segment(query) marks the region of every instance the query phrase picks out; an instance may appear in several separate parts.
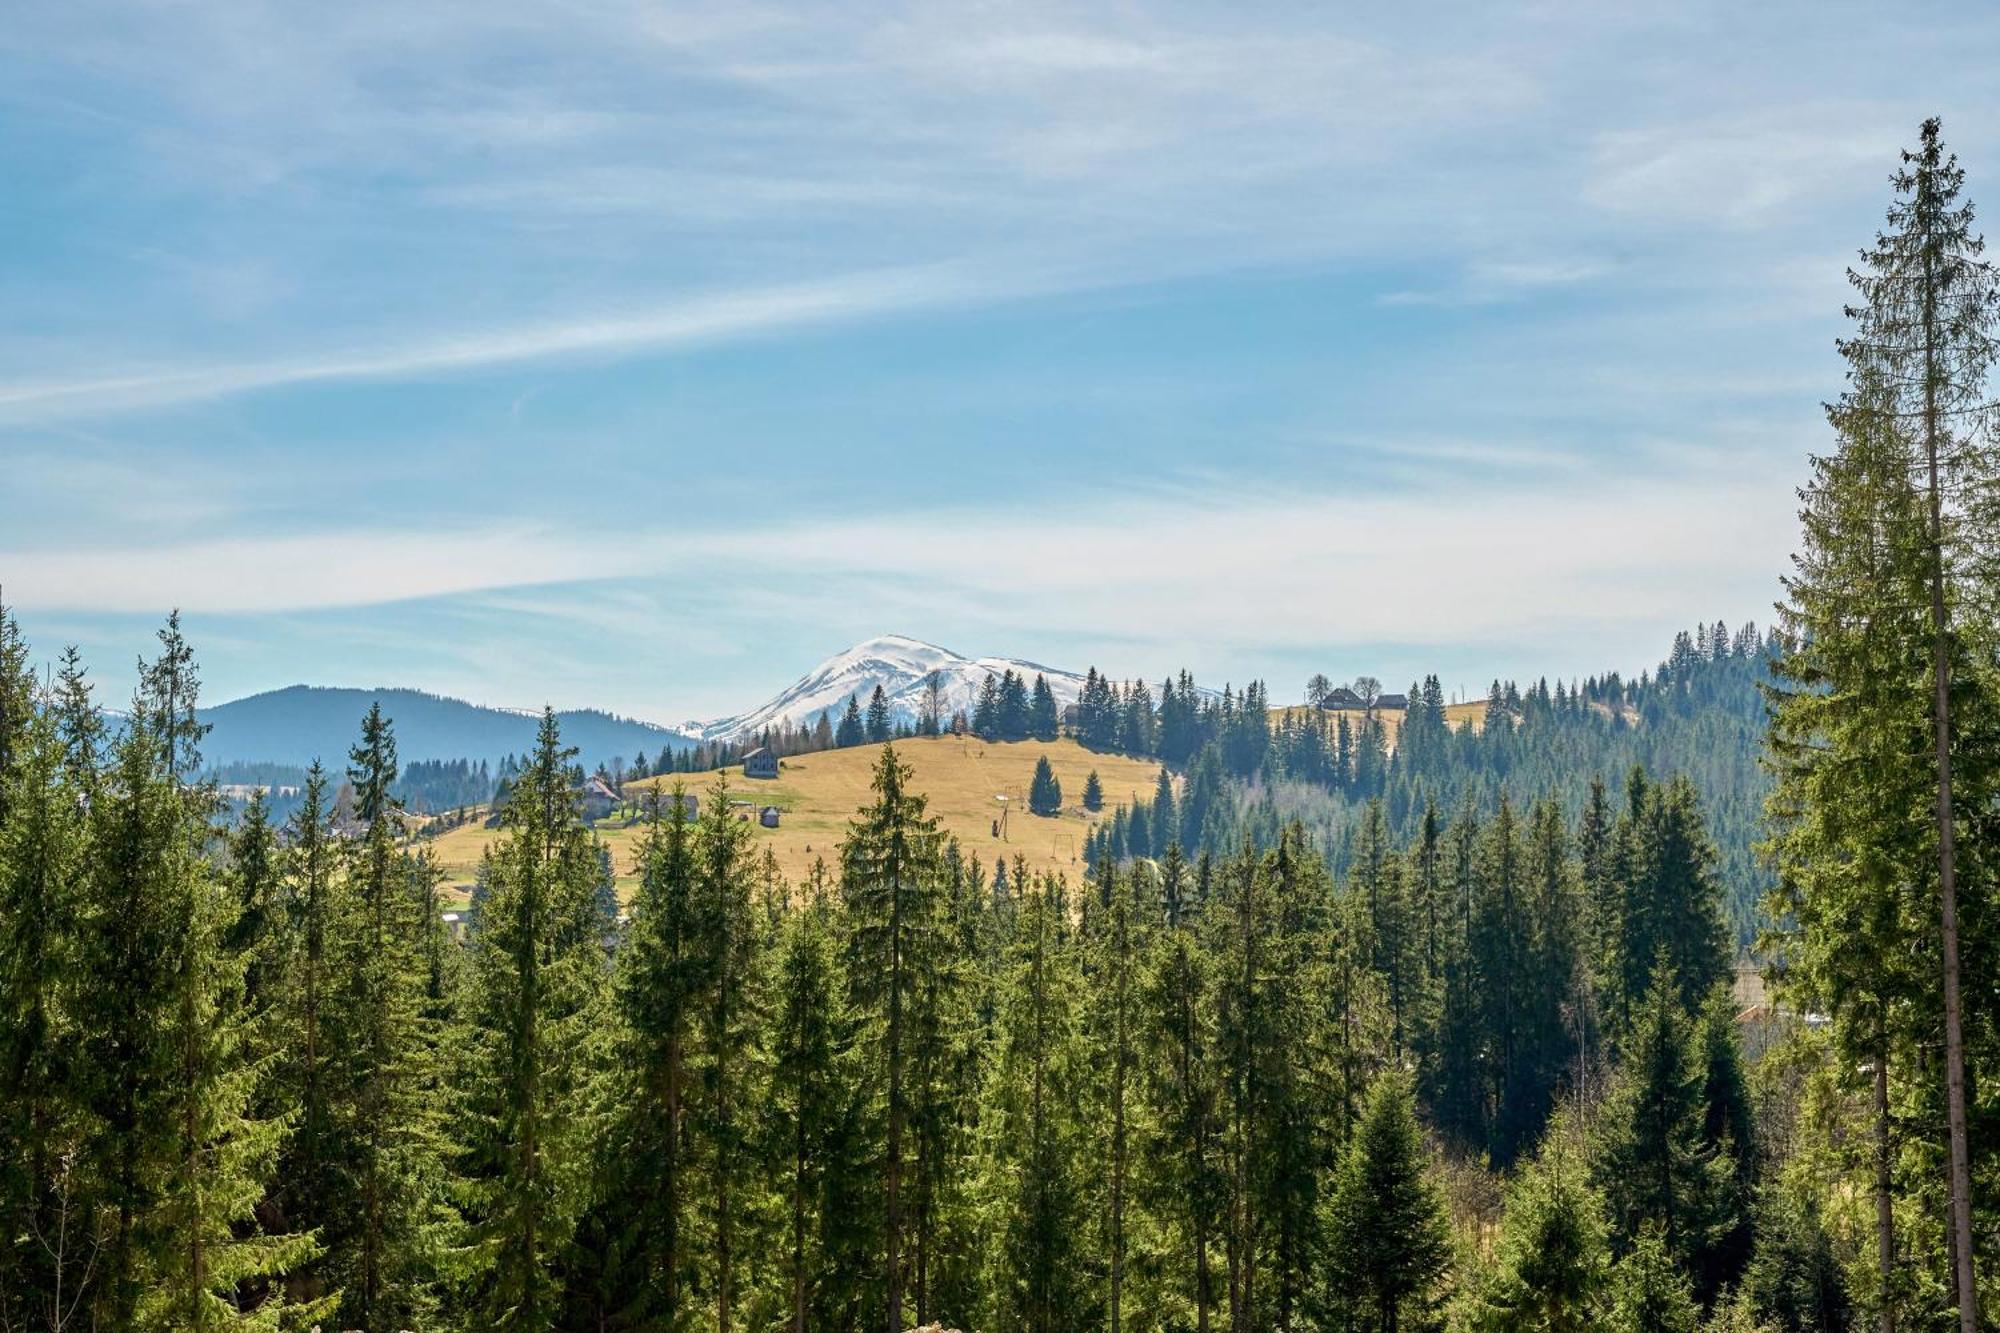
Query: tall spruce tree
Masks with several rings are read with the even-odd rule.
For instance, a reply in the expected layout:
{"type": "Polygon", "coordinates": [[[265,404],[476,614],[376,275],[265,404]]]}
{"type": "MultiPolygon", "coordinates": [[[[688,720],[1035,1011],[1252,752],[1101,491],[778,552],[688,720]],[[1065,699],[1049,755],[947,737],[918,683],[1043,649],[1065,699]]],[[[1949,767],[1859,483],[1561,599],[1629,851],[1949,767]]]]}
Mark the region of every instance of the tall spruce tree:
{"type": "Polygon", "coordinates": [[[695,1011],[694,1099],[689,1120],[691,1146],[698,1173],[700,1210],[709,1258],[707,1285],[717,1333],[729,1333],[737,1324],[747,1294],[740,1270],[745,1216],[751,1209],[752,1121],[758,1086],[753,1047],[759,959],[752,921],[747,827],[732,812],[726,778],[718,778],[698,825],[693,868],[696,934],[693,943],[706,982],[695,1011]]]}
{"type": "Polygon", "coordinates": [[[701,908],[695,881],[695,828],[684,786],[677,782],[664,802],[657,790],[646,806],[645,827],[637,851],[639,878],[628,934],[618,955],[615,989],[620,1035],[615,1090],[618,1112],[611,1141],[616,1236],[607,1242],[622,1247],[622,1276],[606,1276],[601,1296],[612,1318],[641,1326],[650,1321],[674,1328],[690,1319],[686,1295],[694,1251],[689,1242],[692,1188],[686,1127],[696,1011],[709,985],[709,960],[702,950],[701,908]]]}
{"type": "MultiPolygon", "coordinates": [[[[339,1028],[331,1019],[337,970],[348,920],[322,765],[315,762],[307,772],[300,803],[289,824],[283,871],[291,941],[279,1004],[278,1025],[287,1035],[274,1076],[281,1104],[293,1107],[292,1133],[281,1151],[274,1205],[293,1225],[328,1232],[341,1194],[339,1135],[336,1113],[339,1028]]],[[[314,1298],[339,1295],[338,1278],[323,1261],[294,1276],[295,1288],[314,1298]]]]}
{"type": "Polygon", "coordinates": [[[879,1127],[879,1159],[882,1169],[879,1318],[894,1333],[902,1330],[908,1241],[905,1189],[909,1165],[909,1128],[913,1110],[908,1068],[910,1049],[909,1012],[921,975],[938,962],[944,946],[941,929],[940,837],[936,820],[925,815],[926,799],[909,788],[911,770],[885,744],[873,775],[874,802],[851,824],[842,852],[841,887],[847,910],[849,979],[870,1081],[880,1093],[871,1111],[879,1127]]]}
{"type": "Polygon", "coordinates": [[[786,917],[778,949],[771,1040],[770,1114],[763,1118],[766,1160],[773,1164],[772,1181],[782,1198],[783,1222],[779,1244],[785,1325],[795,1333],[836,1325],[848,1316],[852,1273],[842,1273],[841,1256],[852,1251],[840,1203],[856,1186],[862,1171],[861,1145],[853,1132],[856,1089],[850,1057],[853,1033],[846,1006],[846,980],[841,967],[833,902],[822,887],[808,890],[807,902],[786,917]]]}
{"type": "Polygon", "coordinates": [[[866,730],[857,696],[850,694],[835,734],[835,746],[846,748],[866,743],[866,730]]]}
{"type": "Polygon", "coordinates": [[[1222,1152],[1222,1085],[1214,1005],[1216,977],[1207,951],[1194,933],[1192,919],[1176,919],[1161,937],[1147,978],[1144,1022],[1147,1150],[1141,1157],[1146,1196],[1153,1214],[1178,1242],[1169,1250],[1174,1268],[1184,1275],[1182,1305],[1192,1310],[1194,1327],[1206,1333],[1217,1302],[1213,1248],[1224,1229],[1225,1173],[1222,1152]]]}
{"type": "Polygon", "coordinates": [[[1147,870],[1121,876],[1109,859],[1097,871],[1101,909],[1088,918],[1091,928],[1085,942],[1090,1001],[1085,1028],[1091,1067],[1096,1071],[1093,1102],[1102,1110],[1095,1117],[1095,1160],[1101,1164],[1098,1216],[1106,1281],[1107,1327],[1117,1333],[1124,1325],[1129,1256],[1132,1248],[1133,1150],[1141,1125],[1138,1068],[1142,1023],[1142,970],[1152,916],[1136,904],[1137,881],[1147,870]]]}
{"type": "Polygon", "coordinates": [[[1330,1304],[1347,1312],[1348,1327],[1379,1333],[1422,1327],[1443,1296],[1441,1288],[1452,1250],[1443,1199],[1430,1178],[1411,1085],[1401,1073],[1385,1072],[1370,1087],[1366,1109],[1347,1148],[1330,1201],[1329,1243],[1335,1286],[1330,1304]]]}
{"type": "Polygon", "coordinates": [[[474,942],[464,1103],[468,1117],[463,1150],[464,1256],[472,1318],[486,1327],[535,1331],[555,1328],[559,1301],[557,1269],[585,1203],[592,1146],[598,1141],[598,1084],[608,985],[602,921],[595,899],[600,869],[591,838],[578,813],[569,768],[574,751],[562,747],[554,712],[545,709],[531,755],[520,772],[504,815],[506,835],[487,865],[489,892],[474,942]]]}
{"type": "Polygon", "coordinates": [[[399,772],[393,726],[376,701],[365,716],[346,771],[362,833],[352,847],[343,897],[348,918],[339,928],[330,1021],[340,1046],[334,1118],[338,1142],[334,1147],[344,1194],[324,1221],[331,1268],[343,1289],[342,1320],[364,1330],[392,1330],[423,1321],[429,1309],[429,1250],[439,1235],[430,1164],[439,1153],[428,1072],[431,1056],[422,1025],[425,975],[421,948],[428,917],[410,892],[409,861],[400,844],[404,809],[394,793],[399,772]]]}
{"type": "MultiPolygon", "coordinates": [[[[1707,1069],[1691,1017],[1682,1009],[1672,974],[1662,966],[1638,1011],[1624,1053],[1624,1066],[1602,1114],[1596,1173],[1607,1199],[1615,1244],[1622,1254],[1629,1252],[1647,1236],[1656,1236],[1674,1262],[1694,1273],[1713,1274],[1716,1251],[1731,1230],[1732,1170],[1708,1135],[1707,1069]]],[[[1712,1300],[1716,1286],[1711,1282],[1701,1296],[1712,1300]]]]}
{"type": "MultiPolygon", "coordinates": [[[[63,1245],[65,1203],[75,1195],[66,1164],[84,1127],[76,1103],[75,1069],[65,1053],[80,1035],[63,991],[81,945],[72,928],[81,907],[90,851],[85,789],[71,772],[57,714],[47,705],[20,717],[0,779],[0,1325],[55,1328],[68,1320],[64,1293],[86,1291],[87,1247],[63,1245]]],[[[0,622],[0,670],[6,670],[12,624],[0,622]]]]}
{"type": "MultiPolygon", "coordinates": [[[[1891,886],[1924,880],[1937,905],[1936,972],[1922,979],[1924,1008],[1940,1016],[1951,1266],[1961,1330],[1972,1333],[1978,1325],[1959,910],[1960,828],[1990,804],[1997,772],[1992,675],[2000,568],[2000,512],[1992,502],[2000,472],[1987,393],[2000,291],[1962,192],[1963,174],[1933,119],[1923,124],[1919,148],[1904,154],[1886,227],[1849,275],[1859,300],[1849,311],[1856,331],[1839,345],[1849,369],[1848,391],[1828,411],[1840,446],[1830,459],[1817,460],[1803,515],[1805,543],[1785,608],[1802,660],[1784,669],[1791,686],[1772,729],[1781,768],[1780,806],[1795,853],[1816,839],[1829,854],[1819,872],[1801,856],[1786,857],[1791,891],[1837,913],[1873,901],[1871,944],[1909,929],[1891,886]],[[1919,705],[1930,759],[1921,794],[1929,800],[1929,827],[1916,833],[1918,785],[1910,750],[1891,753],[1879,771],[1860,762],[1871,746],[1892,750],[1906,742],[1919,705]],[[1884,827],[1828,815],[1831,799],[1882,810],[1884,827]],[[1871,691],[1871,680],[1903,692],[1899,700],[1871,691]],[[1859,868],[1850,889],[1839,878],[1849,863],[1859,868]]],[[[1852,992],[1864,1011],[1843,1023],[1846,1043],[1875,1047],[1879,1081],[1890,1080],[1899,996],[1894,969],[1879,987],[1842,985],[1834,967],[1822,967],[1822,984],[1852,992]]],[[[1811,901],[1800,917],[1801,953],[1823,957],[1830,943],[1814,933],[1828,917],[1811,901]]],[[[1892,1223],[1885,1209],[1879,1227],[1886,1266],[1892,1223]]]]}
{"type": "Polygon", "coordinates": [[[1074,1112],[1085,1093],[1086,1067],[1077,1002],[1083,983],[1078,961],[1052,881],[1045,880],[1023,898],[1007,969],[1008,976],[999,1016],[990,1115],[993,1121],[992,1188],[999,1199],[1003,1243],[995,1246],[994,1322],[1034,1333],[1056,1333],[1099,1318],[1100,1300],[1087,1277],[1089,1255],[1083,1129],[1074,1112]]]}

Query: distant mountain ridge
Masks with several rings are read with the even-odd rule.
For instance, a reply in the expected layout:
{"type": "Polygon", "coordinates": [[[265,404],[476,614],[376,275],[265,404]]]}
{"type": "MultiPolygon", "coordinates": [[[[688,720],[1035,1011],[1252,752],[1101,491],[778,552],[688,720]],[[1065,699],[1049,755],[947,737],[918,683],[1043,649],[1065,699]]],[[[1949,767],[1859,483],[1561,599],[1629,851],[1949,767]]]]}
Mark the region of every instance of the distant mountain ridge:
{"type": "MultiPolygon", "coordinates": [[[[589,709],[558,711],[564,742],[577,747],[586,766],[645,753],[650,761],[664,745],[683,750],[699,742],[733,744],[784,726],[811,727],[824,710],[837,722],[851,695],[865,707],[877,686],[883,688],[895,722],[916,723],[930,673],[939,672],[945,718],[960,710],[971,713],[984,680],[1011,670],[1031,683],[1038,674],[1048,681],[1059,708],[1077,701],[1086,678],[1081,673],[1000,655],[974,658],[907,636],[884,634],[833,655],[763,704],[731,716],[667,726],[589,709]]],[[[540,713],[482,705],[408,688],[371,689],[293,685],[202,709],[199,719],[212,727],[202,746],[205,758],[213,764],[266,762],[305,767],[316,756],[332,770],[342,766],[369,705],[377,699],[394,722],[401,762],[466,759],[492,761],[530,749],[540,713]]]]}
{"type": "MultiPolygon", "coordinates": [[[[465,759],[494,762],[509,754],[521,755],[531,750],[540,716],[536,711],[490,707],[407,688],[368,689],[295,685],[200,709],[197,717],[212,728],[201,744],[208,763],[269,762],[304,767],[317,757],[332,771],[342,770],[369,706],[377,700],[394,723],[400,762],[465,759]]],[[[663,746],[688,749],[690,739],[675,729],[590,709],[557,712],[564,743],[579,748],[579,759],[588,766],[620,757],[629,761],[643,749],[650,761],[663,746]]]]}
{"type": "Polygon", "coordinates": [[[1084,683],[1084,675],[1024,660],[1001,657],[970,658],[939,646],[902,635],[884,635],[869,640],[828,658],[774,698],[747,712],[705,722],[689,722],[681,731],[690,738],[713,742],[731,742],[784,726],[810,727],[825,710],[836,724],[851,695],[865,708],[878,684],[884,690],[893,720],[913,724],[920,716],[926,682],[933,671],[940,673],[945,717],[962,708],[969,716],[986,675],[1000,676],[1009,669],[1031,682],[1037,674],[1046,678],[1060,708],[1076,701],[1084,683]]]}

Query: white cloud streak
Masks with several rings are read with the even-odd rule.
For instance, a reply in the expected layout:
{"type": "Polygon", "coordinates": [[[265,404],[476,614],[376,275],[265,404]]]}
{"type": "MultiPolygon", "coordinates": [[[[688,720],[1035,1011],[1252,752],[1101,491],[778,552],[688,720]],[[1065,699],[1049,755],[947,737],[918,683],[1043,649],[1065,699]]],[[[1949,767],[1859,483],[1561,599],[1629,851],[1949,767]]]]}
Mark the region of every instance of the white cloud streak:
{"type": "Polygon", "coordinates": [[[1199,607],[1205,637],[1279,650],[1343,640],[1468,645],[1562,625],[1676,622],[1693,606],[1768,597],[1792,539],[1789,479],[1775,472],[1701,469],[1641,484],[1609,474],[1528,486],[1471,487],[1409,498],[1245,495],[1136,501],[1085,512],[962,511],[696,532],[604,545],[533,529],[406,535],[359,531],[149,547],[0,553],[10,599],[31,610],[157,612],[170,605],[211,613],[292,612],[543,585],[619,579],[696,580],[717,573],[745,586],[781,589],[802,580],[852,606],[953,607],[978,614],[1003,637],[1008,631],[1150,638],[1199,607]]]}
{"type": "Polygon", "coordinates": [[[961,266],[937,265],[875,271],[814,282],[692,295],[648,311],[616,317],[600,316],[440,337],[388,349],[149,371],[78,379],[0,383],[0,421],[35,420],[74,414],[128,411],[307,383],[437,377],[526,362],[689,348],[824,325],[1018,295],[1033,290],[1032,280],[998,285],[971,280],[961,266]]]}

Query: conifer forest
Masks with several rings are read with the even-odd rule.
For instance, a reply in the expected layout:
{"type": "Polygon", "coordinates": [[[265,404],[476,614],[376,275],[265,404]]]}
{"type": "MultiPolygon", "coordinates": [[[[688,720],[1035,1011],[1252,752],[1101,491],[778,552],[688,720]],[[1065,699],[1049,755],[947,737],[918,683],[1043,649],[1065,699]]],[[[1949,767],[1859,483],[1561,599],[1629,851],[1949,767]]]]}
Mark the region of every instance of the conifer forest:
{"type": "Polygon", "coordinates": [[[1504,683],[1454,712],[1435,673],[1414,681],[1390,728],[1371,697],[1342,710],[1321,679],[1304,706],[1274,704],[1267,687],[1087,676],[1069,705],[1040,673],[995,668],[955,717],[935,669],[912,715],[879,686],[798,722],[694,742],[612,775],[543,711],[525,752],[402,761],[391,710],[357,710],[346,745],[302,772],[209,751],[198,635],[166,611],[129,697],[106,698],[81,650],[37,639],[0,606],[0,1330],[658,1330],[662,1333],[1004,1333],[1971,1333],[2000,1319],[2000,425],[1993,402],[2000,278],[1984,256],[1967,177],[1932,119],[1897,163],[1881,228],[1853,262],[1845,335],[1826,360],[1825,419],[1796,493],[1800,537],[1769,625],[1701,621],[1644,670],[1504,683]],[[909,757],[955,736],[995,747],[1067,744],[1158,764],[1152,791],[1060,778],[1047,755],[986,839],[947,832],[909,757]],[[756,841],[794,811],[762,801],[745,759],[792,765],[833,749],[866,749],[871,780],[801,877],[756,841]],[[1069,870],[1010,854],[1005,825],[1088,816],[1069,870]],[[434,835],[486,821],[470,900],[450,899],[434,835]],[[635,839],[615,862],[590,803],[602,798],[635,839]]]}

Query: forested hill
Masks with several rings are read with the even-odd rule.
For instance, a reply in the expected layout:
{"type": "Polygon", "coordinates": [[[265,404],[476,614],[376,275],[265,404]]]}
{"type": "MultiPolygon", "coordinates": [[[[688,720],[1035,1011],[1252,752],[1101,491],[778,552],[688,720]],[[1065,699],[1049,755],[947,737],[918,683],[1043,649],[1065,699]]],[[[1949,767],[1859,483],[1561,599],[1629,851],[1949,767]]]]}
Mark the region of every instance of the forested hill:
{"type": "MultiPolygon", "coordinates": [[[[203,743],[203,754],[219,765],[234,761],[267,762],[302,768],[316,758],[336,769],[343,763],[360,719],[377,700],[396,721],[402,762],[468,760],[498,763],[503,757],[527,752],[532,743],[540,715],[487,707],[411,689],[353,689],[296,685],[202,709],[198,719],[212,728],[203,743]]],[[[591,764],[687,746],[686,738],[671,729],[595,710],[576,710],[557,714],[567,742],[579,748],[581,762],[591,764]]]]}
{"type": "Polygon", "coordinates": [[[1156,750],[1181,749],[1185,774],[1176,798],[1119,810],[1091,851],[1120,858],[1160,854],[1175,839],[1189,850],[1228,851],[1247,835],[1261,845],[1274,845],[1281,825],[1297,818],[1343,874],[1353,833],[1371,801],[1382,800],[1392,837],[1410,839],[1429,802],[1447,819],[1493,811],[1504,796],[1518,807],[1550,796],[1575,820],[1600,780],[1616,805],[1635,764],[1660,777],[1683,773],[1695,783],[1713,842],[1730,922],[1745,943],[1755,935],[1758,905],[1770,880],[1755,851],[1769,778],[1761,762],[1766,710],[1761,690],[1776,642],[1750,625],[1732,633],[1719,623],[1680,634],[1659,668],[1628,681],[1613,673],[1576,682],[1495,683],[1482,716],[1451,725],[1435,677],[1411,688],[1411,705],[1394,731],[1359,711],[1294,710],[1273,716],[1264,712],[1259,686],[1196,714],[1191,735],[1169,739],[1161,725],[1151,732],[1156,750]]]}

